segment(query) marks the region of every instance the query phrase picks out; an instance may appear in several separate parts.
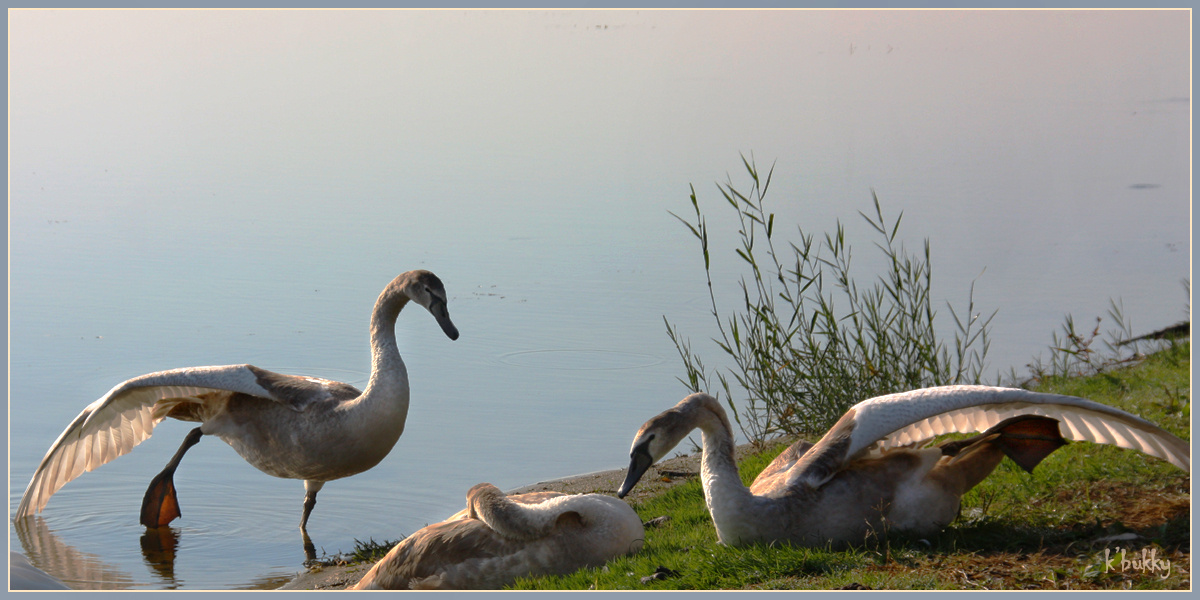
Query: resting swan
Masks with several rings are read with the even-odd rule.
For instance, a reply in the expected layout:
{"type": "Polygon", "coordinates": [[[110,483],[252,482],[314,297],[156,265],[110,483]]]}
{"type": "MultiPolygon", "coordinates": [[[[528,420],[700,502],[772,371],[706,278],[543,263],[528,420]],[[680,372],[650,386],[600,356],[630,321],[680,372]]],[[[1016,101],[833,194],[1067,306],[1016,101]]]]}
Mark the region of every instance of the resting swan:
{"type": "Polygon", "coordinates": [[[211,366],[176,369],[143,375],[121,383],[82,411],[55,441],[36,470],[17,509],[16,519],[42,511],[51,496],[67,482],[124,454],[151,435],[153,428],[166,417],[202,423],[191,431],[164,470],[153,479],[143,501],[141,523],[148,527],[161,527],[180,515],[172,476],[184,453],[205,434],[219,436],[255,467],[275,477],[303,479],[306,491],[300,528],[304,531],[318,492],[325,482],[359,473],[375,466],[389,453],[404,429],[409,402],[407,371],[396,346],[395,322],[401,309],[411,300],[429,310],[451,341],[459,335],[449,316],[443,284],[432,272],[417,270],[398,275],[382,292],[376,301],[369,325],[373,370],[363,393],[349,385],[324,379],[278,374],[249,365],[211,366]]]}
{"type": "Polygon", "coordinates": [[[627,504],[613,497],[599,494],[568,495],[556,492],[537,492],[508,496],[489,483],[480,483],[467,492],[467,507],[442,522],[426,526],[399,543],[351,589],[498,589],[523,576],[569,573],[582,568],[601,565],[615,557],[635,553],[643,544],[644,532],[641,520],[627,504]]]}
{"type": "Polygon", "coordinates": [[[801,441],[792,445],[767,466],[748,489],[742,483],[735,464],[733,432],[722,406],[708,394],[694,394],[645,423],[634,438],[629,469],[617,497],[628,494],[647,469],[695,428],[701,428],[703,448],[701,478],[707,504],[721,542],[730,546],[784,540],[803,546],[859,544],[886,522],[891,530],[923,535],[935,533],[956,518],[961,496],[985,478],[1007,454],[1028,471],[1068,438],[1136,449],[1190,471],[1189,444],[1153,424],[1123,411],[1076,397],[983,386],[945,386],[887,395],[866,400],[850,408],[815,445],[801,441]],[[942,433],[985,431],[981,436],[920,449],[914,446],[942,433]]]}

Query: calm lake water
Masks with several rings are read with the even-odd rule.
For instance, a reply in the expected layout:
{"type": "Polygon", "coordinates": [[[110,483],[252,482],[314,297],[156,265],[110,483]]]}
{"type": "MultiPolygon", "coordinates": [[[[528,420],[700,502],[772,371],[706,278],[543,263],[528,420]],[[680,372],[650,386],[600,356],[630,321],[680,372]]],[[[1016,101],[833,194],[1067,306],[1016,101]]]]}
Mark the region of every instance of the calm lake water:
{"type": "MultiPolygon", "coordinates": [[[[400,271],[426,267],[442,277],[461,338],[452,343],[422,309],[402,312],[397,331],[413,390],[407,430],[390,456],[370,472],[326,485],[309,526],[319,555],[352,550],[356,540],[396,540],[461,508],[467,488],[484,480],[506,489],[547,479],[623,466],[636,427],[685,395],[680,364],[662,322],[669,318],[713,367],[720,366],[697,243],[668,212],[688,213],[691,183],[708,215],[722,299],[737,299],[736,230],[713,182],[746,183],[740,153],[776,170],[768,200],[779,224],[824,233],[841,218],[868,281],[875,240],[856,212],[870,210],[872,188],[889,214],[905,213],[900,237],[915,249],[932,240],[935,304],[962,307],[973,280],[979,309],[994,311],[989,372],[1019,369],[1046,348],[1067,313],[1087,325],[1119,297],[1136,331],[1149,331],[1184,319],[1189,298],[1180,280],[1190,277],[1189,16],[1186,12],[230,11],[20,11],[10,13],[10,515],[48,445],[81,409],[124,378],[182,366],[238,363],[365,384],[368,374],[367,318],[379,290],[400,271]]],[[[141,495],[192,425],[167,421],[136,451],[70,483],[54,496],[40,518],[10,529],[11,547],[77,588],[222,589],[276,587],[302,569],[301,483],[260,474],[217,439],[206,439],[189,453],[176,477],[182,508],[166,558],[136,521],[141,495]]]]}

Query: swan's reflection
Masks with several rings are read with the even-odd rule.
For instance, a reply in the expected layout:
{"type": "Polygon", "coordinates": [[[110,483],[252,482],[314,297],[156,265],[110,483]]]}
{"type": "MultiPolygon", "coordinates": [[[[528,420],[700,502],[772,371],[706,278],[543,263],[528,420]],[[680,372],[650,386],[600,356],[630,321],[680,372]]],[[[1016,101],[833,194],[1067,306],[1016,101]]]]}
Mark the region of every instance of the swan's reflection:
{"type": "Polygon", "coordinates": [[[179,533],[175,528],[165,526],[151,529],[148,527],[140,539],[141,547],[145,562],[156,575],[164,582],[169,582],[168,589],[174,589],[179,586],[174,571],[174,565],[179,533]]]}
{"type": "Polygon", "coordinates": [[[51,531],[41,516],[30,516],[13,520],[14,527],[26,556],[33,565],[65,583],[73,589],[90,590],[112,590],[139,587],[131,575],[112,565],[106,563],[98,556],[80,551],[64,542],[51,531]]]}
{"type": "MultiPolygon", "coordinates": [[[[149,584],[135,580],[133,575],[91,553],[81,551],[68,544],[52,531],[41,516],[36,515],[14,519],[13,524],[24,553],[32,565],[76,590],[111,590],[157,588],[168,589],[182,589],[185,583],[178,579],[175,572],[176,551],[179,545],[183,530],[170,527],[146,529],[140,539],[143,560],[157,580],[149,584]]],[[[288,582],[292,576],[275,574],[260,577],[238,587],[242,589],[274,589],[288,582]]],[[[313,561],[316,557],[315,545],[305,532],[302,541],[307,561],[313,561]]]]}
{"type": "Polygon", "coordinates": [[[302,537],[302,541],[306,559],[305,563],[306,566],[316,560],[316,553],[315,544],[314,544],[306,531],[302,529],[301,531],[302,537]]]}

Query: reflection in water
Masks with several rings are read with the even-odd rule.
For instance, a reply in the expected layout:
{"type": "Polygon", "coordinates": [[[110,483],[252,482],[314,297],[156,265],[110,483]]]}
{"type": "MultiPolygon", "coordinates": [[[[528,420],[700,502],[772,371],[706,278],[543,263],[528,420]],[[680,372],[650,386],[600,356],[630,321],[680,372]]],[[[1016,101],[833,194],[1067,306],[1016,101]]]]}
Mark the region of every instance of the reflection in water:
{"type": "MultiPolygon", "coordinates": [[[[983,269],[976,291],[984,309],[1000,308],[988,360],[994,376],[1041,353],[1064,313],[1103,315],[1110,297],[1122,299],[1129,319],[1150,329],[1179,321],[1178,279],[1189,271],[1191,15],[1178,11],[599,11],[197,11],[63,11],[11,13],[10,446],[12,504],[53,440],[83,406],[132,373],[234,360],[361,385],[367,378],[362,318],[387,278],[404,268],[427,267],[445,275],[456,321],[472,333],[453,344],[437,343],[425,323],[400,323],[397,338],[413,379],[411,415],[397,454],[327,493],[342,495],[310,532],[332,553],[353,548],[356,539],[391,539],[444,516],[483,475],[502,487],[621,466],[628,457],[628,419],[653,398],[678,398],[680,363],[662,325],[665,316],[723,371],[698,243],[672,215],[690,213],[689,185],[709,216],[716,299],[728,308],[740,304],[742,266],[731,245],[739,212],[723,210],[716,183],[728,172],[740,186],[740,152],[779,165],[770,187],[780,252],[797,239],[796,227],[818,234],[843,219],[851,246],[875,239],[858,218],[876,188],[888,213],[904,211],[903,239],[930,238],[939,274],[932,300],[957,304],[983,269]],[[314,80],[336,93],[308,94],[314,80]]],[[[301,568],[290,515],[278,516],[296,482],[265,477],[222,443],[189,454],[191,524],[183,524],[169,581],[187,588],[257,587],[301,568]]],[[[101,581],[109,588],[162,586],[140,549],[132,506],[179,442],[157,436],[126,457],[72,484],[47,522],[64,541],[103,557],[73,555],[45,539],[27,555],[56,577],[101,581]]],[[[46,534],[12,533],[14,549],[46,534]]]]}
{"type": "Polygon", "coordinates": [[[316,560],[316,554],[315,545],[305,530],[301,530],[303,544],[306,560],[306,565],[311,562],[316,560]]]}
{"type": "MultiPolygon", "coordinates": [[[[33,566],[60,580],[74,590],[116,590],[141,588],[182,589],[185,585],[175,574],[176,550],[179,546],[182,530],[172,527],[148,528],[140,539],[144,561],[158,580],[147,584],[136,581],[132,575],[104,562],[99,556],[79,550],[67,544],[48,527],[41,516],[36,515],[14,520],[14,527],[25,555],[33,566]]],[[[254,579],[238,589],[276,589],[291,580],[292,575],[265,575],[254,579]]],[[[302,542],[308,562],[316,559],[315,545],[307,534],[302,533],[302,542]]]]}
{"type": "Polygon", "coordinates": [[[174,564],[178,542],[178,531],[174,528],[166,526],[155,528],[147,528],[146,532],[141,536],[140,541],[144,559],[153,572],[166,584],[168,589],[177,589],[179,585],[174,572],[174,564]]]}
{"type": "Polygon", "coordinates": [[[80,551],[62,542],[46,525],[41,516],[30,516],[14,520],[14,527],[26,555],[34,566],[61,580],[73,589],[100,590],[131,589],[139,586],[130,574],[103,562],[100,557],[80,551]]]}
{"type": "Polygon", "coordinates": [[[256,577],[244,586],[239,586],[232,589],[245,590],[275,590],[288,583],[294,578],[290,575],[285,576],[273,575],[263,575],[265,576],[256,577]]]}

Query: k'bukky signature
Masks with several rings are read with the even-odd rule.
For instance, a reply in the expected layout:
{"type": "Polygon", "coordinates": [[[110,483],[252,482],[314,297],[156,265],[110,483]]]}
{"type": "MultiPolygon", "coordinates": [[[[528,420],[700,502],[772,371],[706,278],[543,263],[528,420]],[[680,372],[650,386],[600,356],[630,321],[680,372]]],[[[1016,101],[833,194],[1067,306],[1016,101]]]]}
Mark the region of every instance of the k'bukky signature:
{"type": "Polygon", "coordinates": [[[1115,570],[1125,572],[1132,570],[1144,573],[1158,574],[1163,579],[1169,578],[1172,563],[1167,558],[1158,558],[1158,548],[1150,547],[1141,549],[1140,555],[1127,552],[1118,546],[1115,552],[1110,552],[1110,548],[1105,548],[1104,555],[1104,572],[1115,570]]]}

